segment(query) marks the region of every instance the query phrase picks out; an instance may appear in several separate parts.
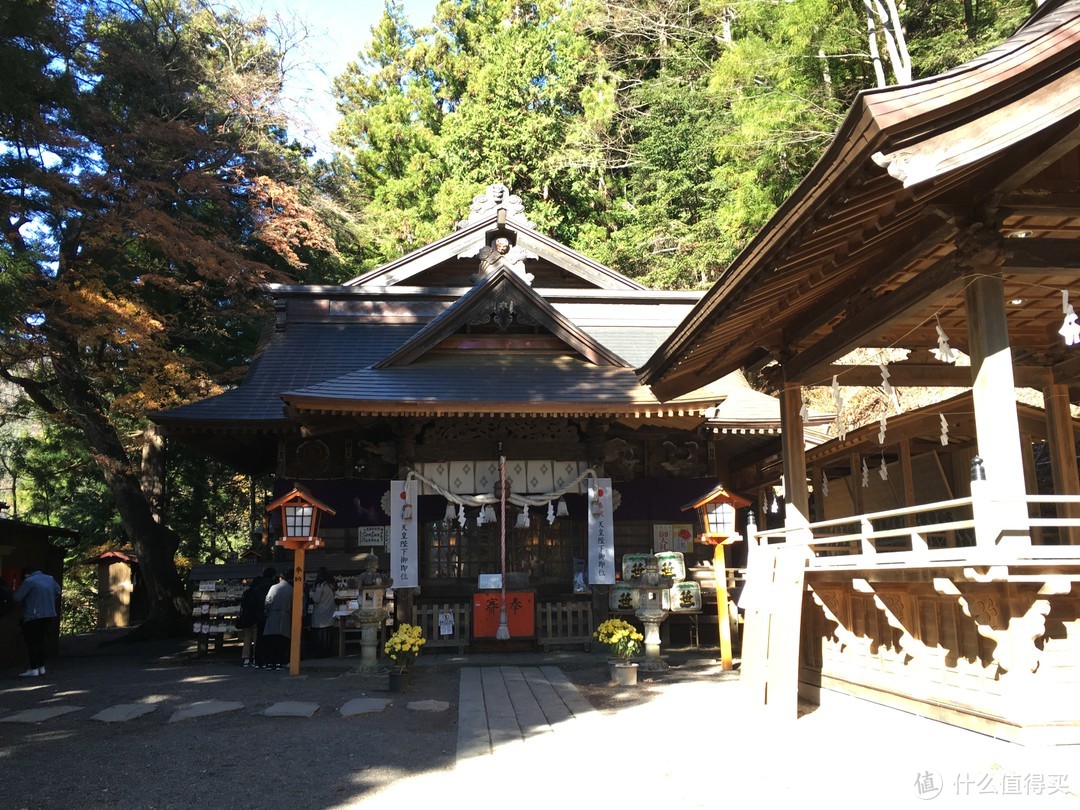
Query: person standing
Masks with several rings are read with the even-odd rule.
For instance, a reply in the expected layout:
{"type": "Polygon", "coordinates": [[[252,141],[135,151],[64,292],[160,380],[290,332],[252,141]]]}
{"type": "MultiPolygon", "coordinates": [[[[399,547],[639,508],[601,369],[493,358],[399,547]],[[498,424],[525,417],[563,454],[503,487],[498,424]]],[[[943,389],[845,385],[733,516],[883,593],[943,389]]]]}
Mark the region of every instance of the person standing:
{"type": "Polygon", "coordinates": [[[251,598],[255,603],[256,621],[256,633],[254,655],[250,665],[254,667],[267,664],[268,646],[264,640],[266,613],[266,598],[270,588],[278,581],[278,575],[276,569],[272,566],[266,568],[253,591],[251,598]]]}
{"type": "Polygon", "coordinates": [[[335,580],[326,567],[319,567],[312,596],[313,609],[311,616],[311,629],[314,643],[313,652],[316,657],[328,657],[330,653],[330,646],[331,634],[336,607],[335,594],[335,580]]]}
{"type": "Polygon", "coordinates": [[[22,631],[27,646],[30,668],[20,674],[21,677],[33,677],[45,675],[45,660],[47,647],[57,618],[57,603],[61,595],[61,588],[53,577],[42,572],[37,568],[24,568],[23,573],[23,581],[13,596],[22,605],[22,631]]]}
{"type": "Polygon", "coordinates": [[[265,658],[260,654],[260,668],[282,670],[288,665],[290,648],[293,587],[284,577],[279,577],[277,582],[268,590],[265,602],[266,616],[263,637],[263,642],[268,648],[265,658]]]}
{"type": "Polygon", "coordinates": [[[260,617],[264,617],[264,610],[266,589],[260,589],[262,582],[262,575],[258,575],[250,582],[248,587],[241,596],[239,617],[236,624],[242,643],[242,666],[249,667],[255,663],[254,658],[255,643],[260,617]]]}

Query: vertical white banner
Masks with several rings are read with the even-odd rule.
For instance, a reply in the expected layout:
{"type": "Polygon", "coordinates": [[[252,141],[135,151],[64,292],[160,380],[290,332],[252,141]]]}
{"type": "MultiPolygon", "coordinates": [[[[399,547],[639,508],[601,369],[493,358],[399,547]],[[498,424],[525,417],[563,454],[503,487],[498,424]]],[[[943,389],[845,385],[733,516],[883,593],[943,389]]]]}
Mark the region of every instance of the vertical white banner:
{"type": "Polygon", "coordinates": [[[418,526],[417,482],[413,480],[406,481],[394,480],[391,484],[391,520],[389,549],[390,553],[390,574],[394,581],[393,588],[412,588],[419,587],[418,565],[418,526]]]}
{"type": "Polygon", "coordinates": [[[588,490],[588,567],[589,585],[615,584],[614,535],[611,502],[611,478],[590,479],[588,490]]]}

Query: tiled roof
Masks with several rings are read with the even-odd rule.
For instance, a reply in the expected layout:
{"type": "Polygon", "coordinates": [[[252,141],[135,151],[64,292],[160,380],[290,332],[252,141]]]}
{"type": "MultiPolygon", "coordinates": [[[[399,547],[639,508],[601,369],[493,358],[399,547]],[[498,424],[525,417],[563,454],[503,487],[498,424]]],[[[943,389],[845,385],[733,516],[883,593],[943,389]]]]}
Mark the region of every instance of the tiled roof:
{"type": "Polygon", "coordinates": [[[434,408],[454,404],[491,404],[494,411],[518,405],[531,405],[540,410],[557,404],[580,405],[582,409],[619,407],[654,407],[659,404],[648,388],[640,385],[633,369],[594,365],[578,357],[565,354],[498,352],[442,352],[434,351],[408,365],[374,369],[360,369],[308,387],[285,392],[282,398],[304,410],[386,409],[428,404],[434,408]]]}
{"type": "Polygon", "coordinates": [[[238,422],[252,423],[285,420],[284,404],[278,395],[284,390],[304,388],[371,365],[391,352],[420,328],[418,324],[300,324],[290,324],[286,331],[272,333],[261,348],[244,381],[240,386],[217,396],[155,415],[154,420],[162,424],[238,422]]]}

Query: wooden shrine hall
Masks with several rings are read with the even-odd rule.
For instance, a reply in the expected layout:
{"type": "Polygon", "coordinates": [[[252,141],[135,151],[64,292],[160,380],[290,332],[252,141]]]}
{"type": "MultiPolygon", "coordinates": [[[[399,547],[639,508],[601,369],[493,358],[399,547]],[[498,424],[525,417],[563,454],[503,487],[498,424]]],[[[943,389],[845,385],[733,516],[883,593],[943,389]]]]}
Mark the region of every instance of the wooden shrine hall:
{"type": "Polygon", "coordinates": [[[796,693],[824,702],[835,693],[856,695],[1008,739],[1029,742],[1080,743],[1080,544],[1076,546],[1080,500],[1072,408],[1080,397],[1080,336],[1070,295],[1080,293],[1080,1],[1045,2],[1015,35],[988,53],[945,74],[860,94],[830,145],[810,174],[642,369],[642,378],[660,398],[671,398],[741,368],[770,374],[782,392],[785,524],[754,535],[743,605],[747,612],[742,675],[769,708],[794,718],[796,693]],[[906,359],[886,365],[892,385],[968,387],[975,435],[968,470],[957,490],[878,513],[849,505],[849,514],[825,520],[826,462],[808,467],[798,415],[804,386],[883,385],[880,367],[844,365],[840,360],[859,348],[907,351],[906,359]],[[1042,391],[1053,492],[1042,492],[1026,480],[1032,413],[1016,406],[1018,386],[1042,391]],[[967,537],[970,542],[940,546],[927,540],[944,532],[967,537]],[[955,351],[971,359],[968,367],[953,362],[955,351]]]}
{"type": "MultiPolygon", "coordinates": [[[[614,556],[654,551],[678,531],[688,566],[712,562],[714,549],[693,543],[693,519],[681,506],[713,488],[741,457],[780,445],[780,408],[776,399],[750,389],[739,372],[661,402],[635,373],[704,294],[650,290],[539,233],[526,217],[522,201],[497,184],[475,199],[468,219],[447,237],[340,285],[272,287],[277,316],[242,384],[220,395],[154,416],[164,433],[247,473],[276,475],[275,497],[298,484],[334,510],[322,523],[326,549],[308,556],[309,571],[319,565],[319,556],[376,552],[388,571],[391,481],[411,477],[420,482],[418,588],[397,589],[398,619],[411,621],[443,611],[462,617],[484,576],[501,572],[501,531],[506,531],[506,579],[536,602],[536,616],[552,620],[523,633],[526,642],[545,647],[566,640],[585,644],[608,608],[607,587],[587,568],[585,475],[607,477],[613,482],[614,556]],[[506,488],[513,499],[504,520],[479,504],[500,486],[500,457],[505,459],[506,488]]],[[[433,647],[440,628],[426,625],[433,647]]],[[[271,541],[281,527],[269,526],[271,541]]]]}

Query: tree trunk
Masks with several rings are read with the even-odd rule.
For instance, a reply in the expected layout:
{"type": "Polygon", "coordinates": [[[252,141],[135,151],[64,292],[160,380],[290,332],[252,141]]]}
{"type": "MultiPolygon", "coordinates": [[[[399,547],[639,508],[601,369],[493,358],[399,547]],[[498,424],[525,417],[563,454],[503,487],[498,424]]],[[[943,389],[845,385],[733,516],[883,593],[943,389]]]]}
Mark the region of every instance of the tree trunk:
{"type": "Polygon", "coordinates": [[[165,523],[165,441],[152,423],[144,430],[140,472],[142,490],[148,501],[155,523],[165,523]]]}
{"type": "Polygon", "coordinates": [[[132,637],[168,637],[190,632],[190,605],[185,586],[176,568],[174,555],[179,543],[174,531],[155,519],[155,509],[144,491],[137,464],[133,464],[100,399],[91,386],[78,363],[78,353],[53,354],[53,367],[56,372],[57,394],[64,404],[64,409],[80,429],[113,497],[124,530],[137,554],[149,604],[149,613],[145,622],[132,633],[132,637]]]}
{"type": "Polygon", "coordinates": [[[885,87],[887,84],[880,56],[877,40],[876,26],[874,19],[874,13],[869,0],[866,1],[867,10],[868,47],[875,74],[877,87],[885,87]]]}

